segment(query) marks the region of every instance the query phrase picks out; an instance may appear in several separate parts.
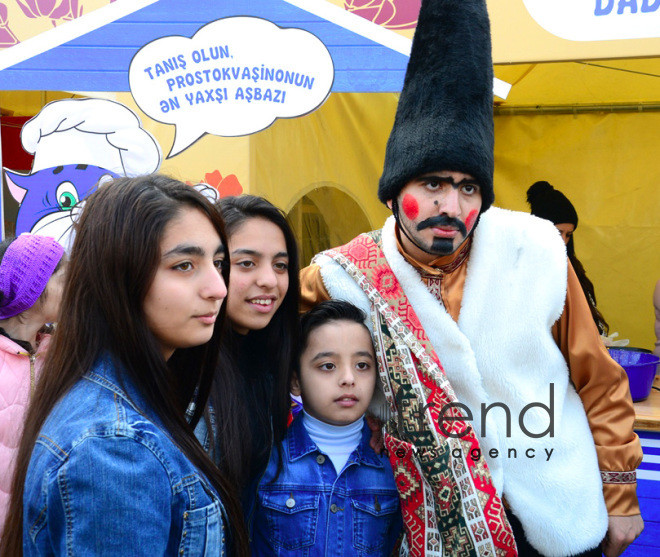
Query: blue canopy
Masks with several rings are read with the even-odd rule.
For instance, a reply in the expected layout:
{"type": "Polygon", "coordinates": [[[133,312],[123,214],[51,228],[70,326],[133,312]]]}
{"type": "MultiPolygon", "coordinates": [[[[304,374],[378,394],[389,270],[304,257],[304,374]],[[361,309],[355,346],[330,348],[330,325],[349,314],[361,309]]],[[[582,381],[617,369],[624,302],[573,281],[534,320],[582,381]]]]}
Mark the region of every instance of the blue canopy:
{"type": "Polygon", "coordinates": [[[192,37],[198,29],[212,21],[229,16],[253,16],[267,19],[282,27],[292,27],[304,29],[314,34],[325,44],[332,56],[336,71],[333,92],[388,92],[401,90],[408,57],[402,54],[282,0],[160,0],[116,21],[103,26],[76,39],[0,71],[0,90],[52,90],[129,92],[128,69],[133,55],[144,45],[158,38],[174,35],[192,37]]]}

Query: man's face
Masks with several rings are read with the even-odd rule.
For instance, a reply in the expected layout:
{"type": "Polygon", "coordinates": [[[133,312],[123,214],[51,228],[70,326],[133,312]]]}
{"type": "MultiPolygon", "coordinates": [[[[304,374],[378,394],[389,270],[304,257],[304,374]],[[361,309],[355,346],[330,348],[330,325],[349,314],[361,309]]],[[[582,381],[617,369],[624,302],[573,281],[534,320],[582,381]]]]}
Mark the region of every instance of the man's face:
{"type": "MultiPolygon", "coordinates": [[[[403,187],[397,199],[399,210],[399,223],[405,230],[400,239],[406,252],[422,263],[429,263],[438,257],[454,253],[473,229],[480,211],[482,203],[480,187],[470,175],[453,171],[439,171],[422,175],[411,180],[403,187]],[[407,238],[406,234],[424,249],[419,248],[407,238]]],[[[388,206],[393,207],[390,200],[388,206]]]]}

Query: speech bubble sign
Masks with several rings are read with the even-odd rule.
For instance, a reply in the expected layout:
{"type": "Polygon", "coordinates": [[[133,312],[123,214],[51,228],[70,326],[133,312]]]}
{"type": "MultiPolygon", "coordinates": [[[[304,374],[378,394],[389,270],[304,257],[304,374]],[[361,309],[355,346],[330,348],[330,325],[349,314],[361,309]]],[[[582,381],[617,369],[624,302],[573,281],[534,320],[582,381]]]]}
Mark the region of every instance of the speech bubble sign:
{"type": "Polygon", "coordinates": [[[524,5],[537,23],[547,31],[563,39],[575,41],[591,41],[652,38],[660,37],[660,0],[552,0],[523,0],[524,5]]]}
{"type": "Polygon", "coordinates": [[[324,44],[313,34],[298,28],[281,28],[269,21],[254,17],[230,17],[214,21],[201,28],[193,37],[169,36],[148,43],[135,54],[129,67],[129,83],[132,96],[142,111],[154,120],[176,126],[175,139],[168,158],[175,156],[206,134],[230,137],[247,135],[266,129],[277,119],[301,116],[318,108],[329,95],[334,79],[334,65],[330,54],[324,44]]]}

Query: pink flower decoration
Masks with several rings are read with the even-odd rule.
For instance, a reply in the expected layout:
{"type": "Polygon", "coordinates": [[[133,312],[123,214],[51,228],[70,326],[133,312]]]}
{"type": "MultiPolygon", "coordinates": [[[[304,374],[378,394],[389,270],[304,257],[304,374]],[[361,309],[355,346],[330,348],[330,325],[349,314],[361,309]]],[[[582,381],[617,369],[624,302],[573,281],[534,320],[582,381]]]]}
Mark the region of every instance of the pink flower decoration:
{"type": "Polygon", "coordinates": [[[415,27],[421,4],[421,0],[345,0],[344,4],[346,10],[354,13],[368,20],[390,29],[411,29],[415,27]]]}
{"type": "Polygon", "coordinates": [[[10,47],[18,43],[19,41],[15,35],[9,27],[8,22],[8,11],[7,7],[4,3],[0,3],[0,49],[10,47]]]}
{"type": "Polygon", "coordinates": [[[78,0],[15,0],[26,16],[30,18],[45,17],[55,20],[62,19],[69,20],[74,19],[82,15],[83,9],[79,4],[78,0]]]}

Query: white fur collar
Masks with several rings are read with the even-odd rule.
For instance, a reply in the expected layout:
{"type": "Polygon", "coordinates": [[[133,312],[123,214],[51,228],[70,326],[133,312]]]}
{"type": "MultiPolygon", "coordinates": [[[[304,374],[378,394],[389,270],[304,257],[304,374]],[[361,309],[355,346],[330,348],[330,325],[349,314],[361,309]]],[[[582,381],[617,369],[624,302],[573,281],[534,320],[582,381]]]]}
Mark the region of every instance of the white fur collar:
{"type": "MultiPolygon", "coordinates": [[[[419,274],[398,251],[393,217],[387,220],[382,232],[383,252],[421,322],[459,399],[472,410],[480,409],[482,403],[504,402],[511,408],[514,429],[520,409],[531,402],[548,402],[550,383],[554,384],[555,438],[532,439],[514,430],[511,437],[506,437],[501,414],[491,410],[486,418],[487,437],[482,437],[478,416],[472,421],[497,490],[504,495],[522,523],[529,541],[543,554],[557,556],[578,553],[598,544],[607,529],[607,516],[593,440],[581,401],[569,381],[569,372],[550,332],[551,324],[562,314],[566,291],[566,255],[557,231],[551,223],[525,214],[493,208],[483,214],[477,227],[468,261],[468,271],[458,325],[427,289],[419,274]],[[538,456],[534,461],[520,455],[515,460],[505,456],[511,448],[522,450],[533,448],[538,456]],[[551,460],[545,461],[543,447],[553,448],[551,460]],[[499,458],[490,457],[490,449],[499,450],[499,458]]],[[[350,300],[369,310],[371,305],[358,285],[330,257],[317,257],[325,285],[331,296],[350,300]]],[[[548,425],[548,413],[527,412],[525,421],[530,430],[540,432],[548,425]]]]}

